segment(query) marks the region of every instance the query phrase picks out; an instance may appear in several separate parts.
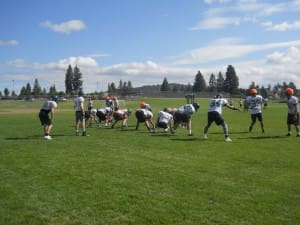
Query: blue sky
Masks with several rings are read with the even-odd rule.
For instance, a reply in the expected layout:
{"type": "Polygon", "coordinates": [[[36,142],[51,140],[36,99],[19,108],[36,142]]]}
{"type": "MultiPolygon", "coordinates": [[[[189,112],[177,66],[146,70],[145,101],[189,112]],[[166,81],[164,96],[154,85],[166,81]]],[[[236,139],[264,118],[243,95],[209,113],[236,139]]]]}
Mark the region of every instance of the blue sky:
{"type": "Polygon", "coordinates": [[[48,89],[53,83],[59,91],[65,91],[64,80],[68,65],[78,66],[83,74],[85,92],[106,90],[109,82],[118,85],[119,81],[131,81],[134,88],[146,84],[161,84],[165,76],[169,83],[193,84],[197,71],[201,71],[208,83],[210,74],[226,73],[227,65],[233,65],[239,78],[240,87],[246,88],[253,81],[257,84],[266,86],[284,82],[294,82],[300,89],[300,0],[283,1],[227,0],[89,0],[83,1],[75,0],[2,0],[1,4],[0,25],[0,92],[5,89],[18,91],[29,82],[33,86],[34,79],[38,79],[41,86],[48,89]]]}

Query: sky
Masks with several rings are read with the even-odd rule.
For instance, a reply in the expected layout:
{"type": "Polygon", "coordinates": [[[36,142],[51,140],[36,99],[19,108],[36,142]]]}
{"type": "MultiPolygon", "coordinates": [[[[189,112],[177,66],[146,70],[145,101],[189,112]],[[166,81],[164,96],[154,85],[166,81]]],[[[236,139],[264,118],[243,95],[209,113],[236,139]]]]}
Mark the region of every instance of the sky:
{"type": "Polygon", "coordinates": [[[109,83],[113,82],[118,86],[120,79],[124,82],[130,81],[133,87],[148,85],[161,84],[166,77],[169,83],[192,84],[198,71],[202,73],[207,83],[212,73],[216,75],[220,72],[225,76],[228,65],[232,65],[235,69],[241,88],[247,88],[254,81],[256,85],[265,86],[293,82],[300,89],[300,0],[260,0],[119,0],[25,0],[1,0],[0,29],[0,92],[6,88],[17,93],[29,82],[32,87],[36,78],[40,85],[48,91],[50,86],[55,85],[58,91],[65,91],[65,76],[68,66],[78,66],[83,76],[83,92],[106,91],[109,83]]]}

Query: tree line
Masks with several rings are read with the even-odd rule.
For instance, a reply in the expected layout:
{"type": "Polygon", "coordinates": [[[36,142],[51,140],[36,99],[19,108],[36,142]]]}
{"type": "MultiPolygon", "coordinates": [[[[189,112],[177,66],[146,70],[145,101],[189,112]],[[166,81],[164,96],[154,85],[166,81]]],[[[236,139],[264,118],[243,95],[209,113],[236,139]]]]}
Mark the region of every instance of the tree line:
{"type": "MultiPolygon", "coordinates": [[[[195,76],[193,84],[170,84],[165,76],[161,85],[145,86],[134,88],[131,81],[124,81],[120,80],[118,86],[114,82],[108,83],[107,91],[106,92],[111,95],[115,95],[124,96],[137,94],[142,92],[147,89],[153,92],[157,91],[164,92],[192,92],[196,93],[203,92],[223,92],[235,95],[247,95],[247,90],[253,88],[257,88],[263,97],[267,97],[271,94],[280,97],[284,96],[284,90],[286,87],[290,87],[294,89],[296,94],[297,88],[293,82],[277,84],[272,88],[270,84],[266,87],[257,85],[253,82],[250,84],[248,89],[239,89],[239,79],[235,71],[235,69],[232,65],[228,65],[225,75],[220,72],[216,75],[212,73],[207,83],[203,75],[199,70],[195,76]]],[[[23,98],[27,96],[39,97],[60,96],[64,96],[71,97],[77,94],[79,90],[83,88],[83,83],[82,74],[77,64],[73,69],[70,64],[66,70],[65,79],[65,92],[61,91],[57,92],[55,85],[50,86],[48,91],[40,86],[38,79],[35,79],[32,87],[30,83],[28,83],[21,88],[19,95],[17,95],[13,89],[11,93],[8,88],[4,88],[4,95],[0,90],[0,97],[14,97],[23,98]]],[[[96,93],[89,93],[93,95],[102,94],[104,93],[96,93]]]]}

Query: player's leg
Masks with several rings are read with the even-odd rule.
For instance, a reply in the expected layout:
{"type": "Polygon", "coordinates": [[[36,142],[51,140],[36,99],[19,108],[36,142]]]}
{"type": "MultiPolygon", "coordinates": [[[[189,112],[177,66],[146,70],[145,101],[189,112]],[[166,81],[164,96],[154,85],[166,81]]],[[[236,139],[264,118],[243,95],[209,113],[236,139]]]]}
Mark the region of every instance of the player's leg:
{"type": "Polygon", "coordinates": [[[251,114],[251,123],[249,127],[249,132],[252,132],[253,127],[256,122],[257,115],[255,114],[251,114]]]}

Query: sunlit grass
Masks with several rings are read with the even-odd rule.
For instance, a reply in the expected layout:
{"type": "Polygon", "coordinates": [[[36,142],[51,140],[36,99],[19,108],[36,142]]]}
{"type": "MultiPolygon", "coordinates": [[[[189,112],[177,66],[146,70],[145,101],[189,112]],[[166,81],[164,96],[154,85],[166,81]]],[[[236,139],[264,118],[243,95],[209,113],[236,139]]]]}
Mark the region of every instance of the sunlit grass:
{"type": "MultiPolygon", "coordinates": [[[[269,108],[263,112],[265,122],[266,132],[262,134],[257,123],[252,133],[247,133],[250,122],[250,113],[233,111],[224,109],[224,117],[228,124],[232,143],[225,143],[221,127],[214,125],[209,129],[208,140],[202,140],[201,136],[206,122],[207,99],[200,99],[201,108],[193,117],[193,136],[188,138],[186,129],[180,128],[175,135],[159,133],[149,133],[143,125],[136,131],[134,113],[129,119],[129,127],[122,132],[117,125],[115,129],[97,128],[88,128],[89,137],[75,137],[74,132],[74,115],[71,102],[63,105],[56,114],[52,134],[54,139],[50,141],[44,140],[42,130],[37,116],[40,103],[34,103],[31,109],[36,109],[36,113],[14,114],[0,114],[1,134],[0,132],[0,224],[124,224],[267,224],[299,224],[300,219],[299,208],[300,197],[299,192],[300,169],[299,158],[299,140],[295,137],[285,137],[286,129],[285,120],[287,107],[283,104],[270,103],[269,108]]],[[[158,111],[167,106],[177,107],[185,103],[184,99],[144,99],[152,105],[155,117],[158,111]]],[[[19,108],[17,104],[6,105],[1,101],[0,111],[19,108]]],[[[141,100],[126,102],[126,106],[134,111],[141,100]]]]}

